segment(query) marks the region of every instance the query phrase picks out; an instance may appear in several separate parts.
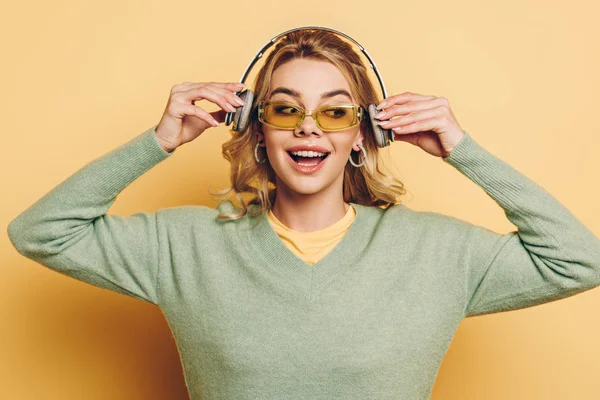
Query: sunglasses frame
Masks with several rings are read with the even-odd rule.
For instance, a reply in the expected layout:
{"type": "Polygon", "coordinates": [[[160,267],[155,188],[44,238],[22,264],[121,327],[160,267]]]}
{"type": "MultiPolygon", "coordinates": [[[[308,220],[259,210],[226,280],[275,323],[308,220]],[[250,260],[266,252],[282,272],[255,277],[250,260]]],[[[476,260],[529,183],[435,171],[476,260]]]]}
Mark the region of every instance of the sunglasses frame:
{"type": "Polygon", "coordinates": [[[362,121],[364,114],[364,109],[360,105],[354,104],[330,104],[324,105],[314,110],[307,110],[311,112],[309,114],[304,108],[297,104],[286,101],[276,101],[264,100],[258,103],[258,117],[259,121],[267,125],[278,129],[293,130],[302,124],[306,116],[312,116],[319,128],[324,131],[331,132],[344,130],[356,126],[362,121]],[[280,127],[267,122],[264,118],[264,111],[267,106],[272,104],[283,105],[288,105],[298,109],[302,112],[302,116],[295,127],[280,127]],[[354,110],[354,116],[352,124],[346,127],[335,129],[324,129],[321,125],[318,119],[318,114],[319,110],[330,107],[340,107],[354,110]]]}

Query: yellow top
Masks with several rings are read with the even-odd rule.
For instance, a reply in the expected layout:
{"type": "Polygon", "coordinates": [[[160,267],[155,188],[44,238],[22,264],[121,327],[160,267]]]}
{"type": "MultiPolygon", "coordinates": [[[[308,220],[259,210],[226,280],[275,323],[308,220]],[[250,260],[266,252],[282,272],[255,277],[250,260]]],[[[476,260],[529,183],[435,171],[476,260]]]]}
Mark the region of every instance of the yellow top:
{"type": "Polygon", "coordinates": [[[275,217],[271,209],[268,211],[268,219],[270,224],[289,250],[290,250],[298,257],[309,264],[313,265],[330,252],[341,240],[355,219],[356,215],[356,211],[351,204],[344,217],[332,225],[324,229],[311,232],[301,232],[290,229],[275,217]]]}

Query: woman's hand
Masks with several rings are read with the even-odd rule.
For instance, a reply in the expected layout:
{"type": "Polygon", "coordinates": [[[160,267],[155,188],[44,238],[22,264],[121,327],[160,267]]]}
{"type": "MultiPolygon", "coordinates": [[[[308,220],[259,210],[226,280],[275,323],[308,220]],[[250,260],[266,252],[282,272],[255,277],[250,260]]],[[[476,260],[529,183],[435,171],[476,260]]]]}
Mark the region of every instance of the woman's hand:
{"type": "Polygon", "coordinates": [[[224,122],[227,112],[232,112],[245,103],[234,93],[246,87],[242,83],[200,82],[183,82],[172,87],[166,108],[162,117],[156,128],[156,135],[159,142],[164,149],[169,152],[180,146],[197,138],[203,131],[212,126],[218,126],[220,122],[224,122]],[[203,99],[208,100],[220,106],[221,110],[208,113],[193,102],[203,99]]]}
{"type": "Polygon", "coordinates": [[[463,137],[465,133],[457,121],[446,98],[442,97],[428,96],[407,92],[401,94],[388,97],[376,107],[381,112],[374,117],[380,120],[399,116],[391,121],[383,121],[378,124],[383,128],[390,129],[394,132],[394,139],[408,142],[435,156],[446,158],[463,137]]]}

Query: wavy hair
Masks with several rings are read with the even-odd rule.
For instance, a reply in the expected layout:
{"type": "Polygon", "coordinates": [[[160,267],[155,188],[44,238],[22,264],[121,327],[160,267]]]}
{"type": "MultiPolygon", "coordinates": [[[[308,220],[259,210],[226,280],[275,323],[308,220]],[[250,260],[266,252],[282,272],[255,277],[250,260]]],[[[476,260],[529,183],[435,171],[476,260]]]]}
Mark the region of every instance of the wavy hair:
{"type": "MultiPolygon", "coordinates": [[[[254,83],[254,97],[248,127],[242,132],[229,131],[233,136],[222,145],[222,156],[231,163],[230,179],[231,187],[211,193],[212,197],[226,202],[234,193],[241,205],[238,212],[222,212],[216,217],[220,220],[234,220],[242,217],[247,213],[252,216],[263,215],[271,208],[276,196],[276,175],[268,161],[262,164],[255,162],[254,149],[258,140],[256,134],[262,124],[258,120],[258,103],[266,98],[268,93],[272,74],[275,69],[285,63],[297,59],[306,59],[329,62],[338,68],[348,81],[353,97],[366,110],[369,104],[377,104],[381,101],[367,75],[367,71],[359,56],[349,43],[333,32],[316,29],[305,29],[291,32],[280,38],[256,76],[254,83]],[[244,195],[250,195],[250,199],[244,199],[244,195]]],[[[401,202],[400,197],[406,193],[403,183],[392,175],[383,172],[384,167],[383,159],[373,137],[374,134],[368,117],[362,119],[363,145],[368,155],[363,167],[354,167],[348,162],[344,170],[343,191],[343,201],[386,208],[401,202]]],[[[361,152],[351,151],[354,160],[359,159],[361,152]]]]}

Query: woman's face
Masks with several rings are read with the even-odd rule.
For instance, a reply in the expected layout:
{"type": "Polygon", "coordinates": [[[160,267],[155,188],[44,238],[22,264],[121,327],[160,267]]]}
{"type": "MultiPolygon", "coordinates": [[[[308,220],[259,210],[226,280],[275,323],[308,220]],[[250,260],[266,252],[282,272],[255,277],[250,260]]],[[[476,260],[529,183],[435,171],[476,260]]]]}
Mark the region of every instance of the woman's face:
{"type": "MultiPolygon", "coordinates": [[[[322,131],[311,116],[306,116],[301,124],[293,130],[280,129],[260,123],[262,132],[258,132],[258,139],[266,150],[269,162],[277,176],[277,190],[289,190],[301,194],[315,194],[335,185],[339,187],[339,193],[342,194],[343,175],[345,167],[352,149],[359,151],[358,143],[362,144],[363,137],[359,125],[340,131],[322,131]],[[318,171],[308,166],[302,167],[287,150],[295,146],[317,147],[328,153],[325,159],[314,158],[301,160],[306,164],[314,164],[319,161],[318,171]]],[[[332,64],[327,62],[303,59],[295,59],[280,66],[273,72],[266,100],[291,102],[309,111],[328,104],[357,104],[351,93],[349,85],[342,73],[332,64]],[[321,97],[324,93],[337,92],[331,96],[321,97]]]]}

